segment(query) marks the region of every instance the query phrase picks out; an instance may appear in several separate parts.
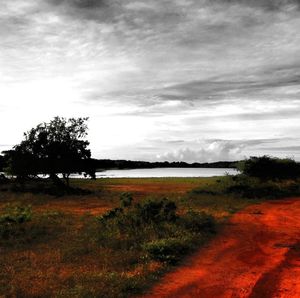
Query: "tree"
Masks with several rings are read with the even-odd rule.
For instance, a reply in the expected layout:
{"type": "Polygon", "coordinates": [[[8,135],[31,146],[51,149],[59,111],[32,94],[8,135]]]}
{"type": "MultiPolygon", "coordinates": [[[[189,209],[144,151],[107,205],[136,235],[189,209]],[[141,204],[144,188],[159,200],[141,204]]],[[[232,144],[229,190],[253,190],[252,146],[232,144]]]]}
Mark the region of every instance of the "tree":
{"type": "Polygon", "coordinates": [[[289,158],[282,159],[266,156],[267,155],[259,157],[251,157],[248,159],[239,163],[238,168],[244,175],[254,177],[260,178],[262,180],[266,180],[270,179],[273,180],[280,179],[278,180],[291,179],[296,179],[300,177],[300,164],[289,158]]]}
{"type": "Polygon", "coordinates": [[[13,150],[3,152],[9,160],[8,165],[7,172],[21,179],[30,177],[34,177],[40,174],[46,174],[57,184],[61,182],[57,175],[61,174],[68,186],[69,184],[69,176],[73,173],[84,173],[85,176],[89,176],[95,179],[95,170],[92,165],[91,152],[88,148],[89,142],[85,139],[87,135],[87,127],[86,122],[89,118],[72,118],[68,119],[59,117],[56,117],[48,123],[42,123],[24,134],[24,140],[18,145],[14,146],[13,150]]]}

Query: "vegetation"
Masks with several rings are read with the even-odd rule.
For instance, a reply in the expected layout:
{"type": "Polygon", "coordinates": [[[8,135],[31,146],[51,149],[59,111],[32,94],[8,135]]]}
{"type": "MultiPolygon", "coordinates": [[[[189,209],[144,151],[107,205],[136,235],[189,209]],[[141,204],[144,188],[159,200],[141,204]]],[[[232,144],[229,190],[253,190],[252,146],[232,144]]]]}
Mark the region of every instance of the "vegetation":
{"type": "Polygon", "coordinates": [[[200,187],[193,190],[193,194],[224,195],[232,195],[244,198],[251,198],[249,199],[260,198],[268,199],[287,197],[300,194],[300,165],[293,160],[289,159],[283,159],[273,158],[266,156],[260,157],[252,157],[238,164],[241,174],[234,176],[228,176],[220,178],[213,184],[211,184],[206,187],[200,187]]]}
{"type": "Polygon", "coordinates": [[[85,138],[87,134],[87,126],[86,124],[87,118],[72,118],[68,119],[56,117],[48,123],[42,123],[24,134],[25,139],[18,145],[14,146],[13,150],[4,152],[7,165],[6,172],[11,175],[16,176],[18,180],[23,181],[29,178],[36,177],[40,174],[49,175],[53,182],[58,185],[62,185],[57,174],[61,174],[68,185],[70,173],[79,173],[83,172],[91,177],[95,177],[95,171],[91,165],[91,153],[88,147],[89,143],[85,138]]]}
{"type": "Polygon", "coordinates": [[[246,206],[251,201],[227,197],[213,197],[209,195],[186,195],[185,192],[199,185],[203,187],[216,183],[216,178],[153,178],[149,179],[100,179],[96,180],[71,179],[70,183],[71,187],[84,189],[90,192],[80,196],[66,195],[57,200],[55,195],[25,192],[18,193],[8,190],[0,193],[0,214],[23,214],[31,214],[26,220],[14,224],[15,236],[8,240],[3,238],[0,242],[0,296],[53,297],[127,297],[146,289],[169,268],[180,261],[189,253],[209,239],[218,224],[235,211],[246,206]],[[10,211],[6,211],[9,203],[10,211]],[[167,195],[168,199],[161,199],[167,195]]]}
{"type": "Polygon", "coordinates": [[[238,169],[246,176],[258,178],[262,180],[277,180],[296,179],[300,177],[300,164],[295,162],[294,160],[288,158],[284,159],[275,158],[267,156],[260,157],[251,157],[244,161],[238,163],[238,169]]]}
{"type": "Polygon", "coordinates": [[[177,207],[175,203],[167,199],[155,200],[150,200],[132,205],[127,195],[121,195],[121,205],[124,207],[118,207],[110,211],[99,217],[99,220],[101,228],[99,240],[102,246],[106,247],[119,249],[125,252],[135,250],[137,256],[136,263],[139,259],[143,260],[152,259],[173,264],[179,261],[183,256],[196,247],[206,239],[210,233],[214,233],[214,218],[204,213],[192,212],[196,220],[191,220],[191,214],[187,214],[180,216],[176,214],[177,207]]]}
{"type": "Polygon", "coordinates": [[[209,178],[166,178],[132,179],[100,179],[96,180],[70,179],[70,186],[74,189],[81,189],[80,197],[64,192],[58,201],[56,192],[50,193],[33,192],[41,181],[32,181],[26,185],[27,192],[18,192],[4,179],[0,184],[0,273],[0,296],[17,297],[126,297],[143,292],[165,272],[180,262],[187,255],[208,241],[222,223],[235,212],[251,204],[263,201],[266,198],[280,197],[300,193],[298,178],[276,177],[265,176],[259,177],[248,173],[249,165],[257,165],[261,160],[251,160],[241,175],[209,178]],[[35,184],[35,188],[30,188],[31,183],[35,184]]]}
{"type": "Polygon", "coordinates": [[[94,166],[98,169],[128,169],[151,168],[236,168],[238,162],[233,162],[223,161],[208,163],[201,163],[171,162],[166,161],[162,162],[153,162],[139,161],[121,160],[99,159],[99,160],[95,159],[93,160],[94,166]]]}

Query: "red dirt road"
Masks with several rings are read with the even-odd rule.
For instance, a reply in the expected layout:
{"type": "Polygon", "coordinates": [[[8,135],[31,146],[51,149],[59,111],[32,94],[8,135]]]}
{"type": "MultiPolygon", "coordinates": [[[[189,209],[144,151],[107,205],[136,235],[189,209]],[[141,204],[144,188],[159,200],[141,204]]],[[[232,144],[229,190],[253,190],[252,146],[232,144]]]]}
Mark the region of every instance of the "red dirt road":
{"type": "Polygon", "coordinates": [[[151,293],[143,298],[174,298],[179,297],[186,298],[191,297],[216,298],[220,297],[225,298],[248,298],[283,298],[300,297],[300,198],[276,201],[266,202],[259,205],[253,205],[234,215],[217,237],[206,247],[201,249],[187,260],[182,266],[167,275],[153,288],[151,293]]]}

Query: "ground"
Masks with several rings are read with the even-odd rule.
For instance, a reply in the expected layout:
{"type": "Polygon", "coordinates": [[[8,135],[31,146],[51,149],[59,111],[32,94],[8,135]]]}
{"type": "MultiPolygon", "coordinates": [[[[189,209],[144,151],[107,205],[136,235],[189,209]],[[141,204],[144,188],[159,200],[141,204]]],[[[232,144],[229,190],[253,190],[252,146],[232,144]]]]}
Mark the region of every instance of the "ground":
{"type": "Polygon", "coordinates": [[[300,279],[300,249],[298,243],[300,243],[300,202],[297,198],[263,202],[219,195],[201,194],[192,191],[216,182],[220,178],[174,178],[158,179],[121,179],[73,180],[71,185],[92,190],[90,194],[76,196],[72,195],[57,197],[43,194],[17,193],[6,191],[0,191],[0,211],[6,203],[31,204],[35,215],[31,223],[38,237],[27,243],[10,246],[0,244],[0,297],[131,297],[145,291],[149,293],[146,297],[214,297],[300,297],[300,288],[297,283],[300,279]],[[95,217],[118,205],[119,197],[122,192],[132,192],[135,202],[151,197],[158,198],[167,197],[175,201],[181,213],[189,209],[205,211],[217,218],[220,228],[216,236],[197,252],[183,261],[176,270],[158,262],[145,262],[139,259],[138,251],[124,251],[118,247],[111,249],[100,247],[95,239],[99,230],[95,217]],[[171,269],[158,283],[157,279],[171,269]]]}
{"type": "Polygon", "coordinates": [[[251,206],[235,214],[228,222],[219,234],[208,246],[201,249],[187,260],[181,267],[166,275],[158,285],[147,295],[142,297],[160,298],[193,297],[206,298],[210,297],[219,298],[235,297],[244,298],[249,297],[253,298],[266,297],[295,298],[300,297],[300,199],[295,198],[268,202],[258,205],[251,206]]]}

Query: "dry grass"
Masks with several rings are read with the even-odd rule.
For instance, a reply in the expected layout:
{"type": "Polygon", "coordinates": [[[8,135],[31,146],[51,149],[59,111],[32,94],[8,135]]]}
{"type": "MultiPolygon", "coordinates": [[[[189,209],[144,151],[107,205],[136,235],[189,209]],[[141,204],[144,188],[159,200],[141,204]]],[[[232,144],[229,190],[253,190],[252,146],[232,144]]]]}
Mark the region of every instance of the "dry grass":
{"type": "Polygon", "coordinates": [[[45,234],[39,239],[34,239],[24,243],[13,245],[0,245],[0,296],[9,297],[126,297],[148,287],[168,267],[162,263],[151,261],[140,261],[135,251],[123,253],[119,250],[102,247],[97,244],[97,232],[99,228],[94,215],[99,215],[116,206],[121,193],[130,191],[136,201],[149,197],[167,197],[175,201],[179,208],[179,213],[189,208],[206,211],[222,219],[239,209],[249,204],[249,202],[225,197],[214,198],[208,195],[194,196],[185,194],[194,188],[204,186],[214,182],[215,178],[167,178],[165,179],[100,179],[96,181],[84,180],[73,180],[71,185],[92,190],[92,194],[81,196],[69,196],[57,197],[41,194],[0,192],[0,210],[5,204],[18,202],[32,205],[32,209],[35,216],[30,224],[34,226],[45,225],[45,234]],[[56,216],[42,216],[50,212],[56,216]]]}

